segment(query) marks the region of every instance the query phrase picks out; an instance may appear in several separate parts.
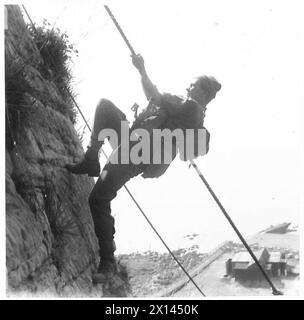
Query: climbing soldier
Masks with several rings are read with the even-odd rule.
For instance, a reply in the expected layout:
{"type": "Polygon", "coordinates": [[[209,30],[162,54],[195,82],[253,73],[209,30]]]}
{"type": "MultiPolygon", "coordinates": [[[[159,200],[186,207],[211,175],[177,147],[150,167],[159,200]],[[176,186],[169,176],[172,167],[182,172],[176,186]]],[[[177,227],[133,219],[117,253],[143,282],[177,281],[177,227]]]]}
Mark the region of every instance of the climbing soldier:
{"type": "MultiPolygon", "coordinates": [[[[113,154],[121,154],[125,151],[122,145],[122,140],[126,137],[122,136],[122,124],[127,122],[126,115],[110,101],[105,99],[100,100],[96,108],[90,145],[87,150],[82,161],[77,164],[67,164],[66,168],[72,173],[99,177],[89,197],[89,204],[100,249],[100,262],[96,273],[93,277],[94,283],[103,282],[113,276],[117,270],[114,254],[115,249],[114,236],[115,231],[114,224],[114,219],[111,214],[111,202],[116,196],[119,189],[130,179],[140,174],[145,178],[160,177],[166,170],[179,151],[187,149],[186,140],[182,149],[180,141],[172,139],[170,147],[171,161],[164,161],[164,156],[169,146],[161,144],[161,163],[153,163],[152,157],[156,151],[152,148],[153,144],[153,129],[168,129],[172,132],[178,128],[184,132],[188,129],[193,129],[194,158],[207,153],[209,148],[209,132],[204,128],[203,123],[207,104],[214,99],[221,86],[215,78],[204,76],[199,77],[187,88],[187,98],[183,99],[177,96],[168,94],[161,94],[148,76],[145,67],[144,61],[141,55],[133,54],[132,59],[133,64],[140,73],[143,89],[149,102],[148,106],[135,120],[130,130],[145,129],[150,138],[150,162],[135,163],[131,161],[126,163],[119,160],[116,164],[110,161],[113,154]],[[110,138],[109,140],[114,150],[107,163],[100,174],[100,168],[98,154],[100,148],[104,142],[100,139],[100,133],[106,129],[111,129],[116,133],[118,138],[116,142],[110,138]],[[202,143],[198,136],[199,129],[205,132],[203,144],[203,148],[197,143],[202,143]]],[[[142,143],[141,139],[137,134],[138,140],[128,138],[131,147],[138,143],[142,143]]],[[[190,160],[187,152],[183,152],[182,161],[190,160]]]]}

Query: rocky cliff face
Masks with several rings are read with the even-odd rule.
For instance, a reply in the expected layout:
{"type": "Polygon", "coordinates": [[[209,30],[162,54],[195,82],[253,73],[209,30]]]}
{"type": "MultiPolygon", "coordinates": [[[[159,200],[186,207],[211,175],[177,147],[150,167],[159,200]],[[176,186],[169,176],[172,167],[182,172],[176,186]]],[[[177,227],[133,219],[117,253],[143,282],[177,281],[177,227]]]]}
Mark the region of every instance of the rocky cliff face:
{"type": "Polygon", "coordinates": [[[71,175],[63,168],[64,164],[80,158],[84,151],[68,114],[64,114],[61,107],[65,102],[53,82],[44,78],[39,72],[37,67],[43,60],[27,29],[19,6],[6,6],[8,21],[8,27],[5,33],[5,54],[6,74],[14,70],[14,75],[6,79],[6,183],[6,205],[7,269],[8,290],[10,294],[20,292],[59,295],[103,295],[102,288],[92,287],[91,276],[98,263],[98,248],[87,200],[94,181],[86,176],[71,175]]]}

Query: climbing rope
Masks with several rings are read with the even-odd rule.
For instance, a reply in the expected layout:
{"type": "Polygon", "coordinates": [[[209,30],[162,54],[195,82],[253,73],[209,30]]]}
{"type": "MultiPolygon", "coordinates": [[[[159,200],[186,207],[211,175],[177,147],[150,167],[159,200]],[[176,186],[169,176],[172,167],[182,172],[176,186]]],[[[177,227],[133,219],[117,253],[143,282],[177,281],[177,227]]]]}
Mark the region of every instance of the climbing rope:
{"type": "Polygon", "coordinates": [[[191,276],[185,269],[178,259],[176,258],[174,254],[167,245],[166,243],[155,228],[144,212],[143,210],[138,203],[129,190],[125,184],[124,187],[136,205],[146,220],[153,230],[157,235],[168,251],[172,257],[187,276],[189,279],[203,296],[206,296],[196,283],[191,276]]]}
{"type": "Polygon", "coordinates": [[[247,250],[258,267],[269,284],[271,286],[273,295],[283,295],[282,291],[277,290],[273,283],[263,268],[253,252],[242,235],[239,231],[223,206],[217,197],[205,178],[194,161],[190,159],[190,162],[193,168],[194,168],[205,185],[215,201],[221,210],[232,227],[247,250]]]}
{"type": "MultiPolygon", "coordinates": [[[[169,253],[177,263],[179,266],[189,279],[195,286],[202,295],[205,296],[203,292],[195,282],[191,276],[185,269],[177,258],[157,231],[147,216],[126,185],[123,186],[135,204],[142,214],[158,237],[164,245],[168,251],[169,253]]],[[[77,108],[79,112],[90,132],[92,131],[90,126],[87,121],[78,104],[75,100],[75,99],[66,86],[65,87],[65,88],[71,99],[77,108]]],[[[22,5],[25,12],[28,18],[31,23],[34,30],[36,29],[33,22],[24,6],[25,5],[22,5]]],[[[101,148],[102,152],[108,160],[109,158],[103,149],[101,148]]],[[[51,62],[55,68],[55,66],[54,61],[52,55],[51,57],[51,62]]],[[[129,42],[129,48],[133,50],[134,54],[135,54],[134,50],[132,48],[129,42]]],[[[62,203],[64,199],[64,195],[61,199],[61,203],[62,203]]],[[[127,39],[125,36],[125,41],[127,41],[127,39]]],[[[107,10],[109,14],[109,9],[107,9],[107,10]]],[[[122,33],[122,31],[120,28],[120,32],[122,33]]],[[[118,27],[118,23],[116,21],[117,25],[118,27]]],[[[112,18],[114,18],[113,15],[112,18]]]]}
{"type": "MultiPolygon", "coordinates": [[[[275,287],[270,279],[262,267],[249,246],[237,228],[220,202],[211,188],[202,174],[193,160],[190,160],[191,165],[194,167],[197,172],[216,202],[235,231],[248,251],[255,262],[270,285],[272,289],[272,293],[275,295],[282,295],[282,292],[278,291],[275,287]]],[[[104,5],[105,8],[119,32],[128,47],[131,52],[132,55],[135,55],[135,52],[133,48],[118,23],[113,14],[110,10],[108,6],[104,5]]]]}

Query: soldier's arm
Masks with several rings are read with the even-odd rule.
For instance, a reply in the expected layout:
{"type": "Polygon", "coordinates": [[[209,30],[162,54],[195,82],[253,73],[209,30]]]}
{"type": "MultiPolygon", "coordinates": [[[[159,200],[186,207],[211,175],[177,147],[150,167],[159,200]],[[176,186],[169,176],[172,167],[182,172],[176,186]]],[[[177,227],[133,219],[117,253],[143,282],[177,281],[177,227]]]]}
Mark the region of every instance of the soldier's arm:
{"type": "Polygon", "coordinates": [[[148,100],[152,99],[152,101],[156,103],[156,104],[160,102],[161,98],[161,94],[159,92],[157,88],[152,82],[149,77],[146,71],[144,61],[141,55],[137,54],[139,55],[134,55],[132,56],[132,60],[133,64],[139,72],[141,77],[141,80],[144,92],[148,100]]]}

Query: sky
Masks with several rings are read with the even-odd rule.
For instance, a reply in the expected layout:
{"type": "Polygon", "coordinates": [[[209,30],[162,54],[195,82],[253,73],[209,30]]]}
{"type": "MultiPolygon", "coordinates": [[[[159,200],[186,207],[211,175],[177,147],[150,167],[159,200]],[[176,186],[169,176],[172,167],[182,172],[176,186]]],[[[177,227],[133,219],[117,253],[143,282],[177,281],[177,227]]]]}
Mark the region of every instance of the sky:
{"type": "MultiPolygon", "coordinates": [[[[142,54],[150,78],[160,91],[185,95],[185,89],[194,77],[204,74],[216,77],[222,83],[222,89],[208,107],[204,124],[211,134],[210,152],[196,161],[201,170],[237,226],[244,235],[249,235],[266,228],[270,225],[287,221],[298,225],[303,209],[303,125],[303,25],[301,1],[198,0],[176,1],[75,1],[22,1],[34,21],[39,25],[45,17],[55,28],[66,32],[79,52],[73,63],[74,90],[77,94],[77,100],[87,120],[92,124],[95,106],[100,98],[110,98],[133,122],[133,114],[130,109],[136,101],[143,109],[147,103],[141,87],[139,74],[131,62],[129,51],[103,7],[104,3],[110,7],[137,53],[142,54]]],[[[211,249],[223,241],[236,238],[233,231],[197,175],[188,163],[176,159],[165,174],[157,179],[144,179],[140,176],[126,183],[159,232],[173,249],[198,244],[202,251],[211,249]],[[194,233],[200,234],[193,241],[184,236],[194,233]]],[[[116,222],[116,240],[118,252],[143,251],[165,251],[164,247],[144,219],[126,192],[122,189],[111,205],[116,222]]],[[[77,124],[77,130],[82,131],[84,124],[80,117],[77,124]]],[[[85,131],[84,148],[89,140],[89,132],[85,131]]],[[[103,165],[106,161],[102,156],[100,160],[103,165]]],[[[108,153],[111,147],[105,146],[108,153]]]]}

